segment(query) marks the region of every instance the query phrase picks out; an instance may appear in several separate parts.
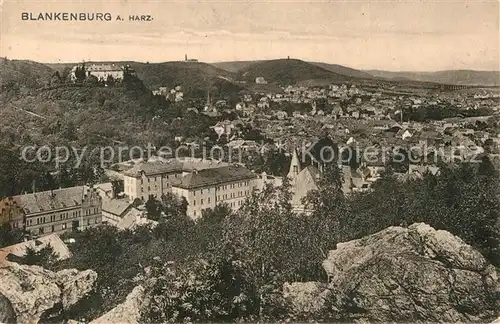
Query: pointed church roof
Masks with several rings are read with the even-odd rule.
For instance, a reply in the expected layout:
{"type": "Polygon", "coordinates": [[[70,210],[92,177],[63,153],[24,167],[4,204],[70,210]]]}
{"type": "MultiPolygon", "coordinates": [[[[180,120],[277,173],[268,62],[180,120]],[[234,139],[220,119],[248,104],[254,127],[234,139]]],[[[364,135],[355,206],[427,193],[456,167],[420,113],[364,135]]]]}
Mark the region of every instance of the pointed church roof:
{"type": "Polygon", "coordinates": [[[297,206],[302,205],[302,199],[307,196],[307,193],[312,190],[317,190],[319,186],[318,182],[320,178],[320,171],[316,167],[312,166],[308,166],[301,171],[300,171],[293,185],[292,192],[293,192],[292,201],[291,200],[292,205],[297,206]]]}

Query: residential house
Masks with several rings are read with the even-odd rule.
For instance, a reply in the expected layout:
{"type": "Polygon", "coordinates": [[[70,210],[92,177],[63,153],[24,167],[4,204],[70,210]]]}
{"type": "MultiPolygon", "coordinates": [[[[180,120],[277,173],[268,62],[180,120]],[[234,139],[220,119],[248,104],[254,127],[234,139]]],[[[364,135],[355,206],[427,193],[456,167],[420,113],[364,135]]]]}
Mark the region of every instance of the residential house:
{"type": "Polygon", "coordinates": [[[250,103],[243,107],[242,110],[244,116],[250,116],[254,114],[256,110],[256,105],[252,103],[250,103]]]}
{"type": "Polygon", "coordinates": [[[275,117],[279,120],[283,120],[287,118],[288,117],[288,113],[285,111],[276,111],[274,114],[275,117]]]}
{"type": "Polygon", "coordinates": [[[152,91],[153,95],[156,95],[163,96],[167,97],[169,92],[167,87],[160,87],[156,90],[154,90],[152,91]]]}
{"type": "Polygon", "coordinates": [[[235,152],[256,152],[259,150],[259,146],[255,141],[251,140],[237,139],[239,140],[234,140],[226,144],[233,156],[235,152]]]}
{"type": "Polygon", "coordinates": [[[154,228],[158,225],[159,222],[148,219],[146,215],[145,211],[141,211],[135,208],[133,208],[123,216],[121,220],[115,226],[120,230],[133,230],[139,226],[148,225],[154,228]]]}
{"type": "Polygon", "coordinates": [[[282,177],[275,176],[271,175],[267,175],[266,171],[261,173],[263,174],[258,175],[258,180],[255,182],[256,184],[255,190],[259,191],[263,190],[266,185],[271,185],[274,187],[278,187],[282,185],[283,181],[282,177]]]}
{"type": "Polygon", "coordinates": [[[115,199],[103,198],[102,209],[102,222],[115,226],[119,223],[130,213],[135,213],[139,211],[130,203],[125,199],[115,199]]]}
{"type": "Polygon", "coordinates": [[[255,79],[255,83],[258,84],[267,84],[267,82],[264,77],[258,77],[255,79]]]}
{"type": "Polygon", "coordinates": [[[50,234],[48,235],[31,240],[8,246],[0,248],[0,264],[4,264],[10,260],[18,260],[23,259],[25,255],[28,248],[34,249],[35,251],[39,251],[44,248],[50,246],[57,255],[58,261],[65,260],[71,257],[71,253],[68,247],[61,239],[57,234],[50,234]]]}
{"type": "Polygon", "coordinates": [[[409,167],[407,174],[403,175],[400,180],[406,181],[414,179],[420,179],[427,173],[429,173],[433,175],[437,175],[438,174],[440,170],[438,166],[432,165],[416,165],[410,164],[409,167]]]}
{"type": "Polygon", "coordinates": [[[229,136],[232,132],[235,127],[235,126],[231,121],[225,120],[227,121],[221,121],[219,122],[215,125],[211,127],[219,137],[223,135],[229,136]]]}
{"type": "Polygon", "coordinates": [[[235,108],[238,111],[242,111],[246,106],[245,102],[238,102],[240,103],[236,103],[235,108]]]}
{"type": "MultiPolygon", "coordinates": [[[[353,192],[361,192],[366,191],[370,188],[371,182],[367,180],[370,174],[370,173],[368,169],[362,169],[358,170],[352,171],[350,173],[350,187],[349,189],[353,192]]],[[[344,167],[345,171],[346,167],[344,167]]]]}
{"type": "Polygon", "coordinates": [[[404,141],[405,140],[412,137],[413,136],[411,132],[409,130],[406,130],[402,131],[402,134],[400,134],[399,133],[398,131],[398,136],[399,134],[404,141]]]}
{"type": "Polygon", "coordinates": [[[175,95],[175,97],[174,101],[177,102],[183,101],[184,96],[183,92],[176,92],[175,95]]]}

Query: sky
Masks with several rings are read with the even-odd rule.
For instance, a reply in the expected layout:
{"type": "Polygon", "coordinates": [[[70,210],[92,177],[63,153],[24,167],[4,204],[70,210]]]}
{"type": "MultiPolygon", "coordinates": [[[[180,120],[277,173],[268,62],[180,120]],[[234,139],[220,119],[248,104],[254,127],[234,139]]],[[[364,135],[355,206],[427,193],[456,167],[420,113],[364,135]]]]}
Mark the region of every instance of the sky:
{"type": "Polygon", "coordinates": [[[270,0],[248,1],[192,1],[85,0],[0,0],[0,56],[12,59],[28,59],[46,63],[90,61],[119,61],[123,60],[157,62],[183,60],[185,54],[204,62],[235,61],[283,58],[287,57],[345,65],[356,69],[377,69],[393,71],[434,71],[452,69],[500,70],[499,0],[403,0],[381,1],[370,0],[322,1],[270,0]],[[33,21],[21,19],[23,12],[35,15],[48,12],[111,13],[112,21],[33,21]],[[129,21],[129,15],[150,15],[153,21],[129,21]],[[118,15],[125,20],[115,20],[118,15]]]}

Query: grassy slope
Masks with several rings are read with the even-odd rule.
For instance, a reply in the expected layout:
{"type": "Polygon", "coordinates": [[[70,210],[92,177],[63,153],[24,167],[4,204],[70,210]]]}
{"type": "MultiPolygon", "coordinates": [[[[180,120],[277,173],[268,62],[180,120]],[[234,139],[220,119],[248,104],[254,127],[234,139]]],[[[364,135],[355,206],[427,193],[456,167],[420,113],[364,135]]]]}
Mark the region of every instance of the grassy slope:
{"type": "Polygon", "coordinates": [[[48,82],[55,71],[46,65],[32,61],[22,60],[12,60],[0,59],[0,89],[2,89],[8,85],[16,85],[30,89],[38,88],[43,86],[48,82]]]}
{"type": "Polygon", "coordinates": [[[212,63],[210,64],[218,68],[223,69],[230,72],[235,73],[239,71],[247,68],[252,65],[264,61],[260,61],[256,60],[258,61],[238,61],[218,62],[212,63]]]}
{"type": "Polygon", "coordinates": [[[358,70],[344,66],[336,64],[331,64],[319,62],[311,62],[311,64],[313,64],[329,71],[339,74],[344,75],[355,78],[360,78],[371,79],[374,77],[368,73],[358,70]]]}
{"type": "Polygon", "coordinates": [[[331,82],[344,81],[348,81],[352,78],[329,71],[317,66],[300,60],[290,59],[280,59],[278,60],[274,60],[258,62],[247,67],[239,72],[246,81],[250,82],[254,82],[256,77],[263,76],[268,82],[272,82],[284,85],[295,84],[301,81],[310,80],[326,80],[331,82]]]}

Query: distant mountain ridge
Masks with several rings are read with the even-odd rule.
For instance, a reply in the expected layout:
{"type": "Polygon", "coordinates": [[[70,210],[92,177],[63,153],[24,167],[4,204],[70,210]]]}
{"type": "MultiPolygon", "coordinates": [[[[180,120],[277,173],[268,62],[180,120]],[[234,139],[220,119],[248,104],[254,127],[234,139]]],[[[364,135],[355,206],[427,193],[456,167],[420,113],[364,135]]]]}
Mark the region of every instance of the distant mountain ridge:
{"type": "MultiPolygon", "coordinates": [[[[347,82],[361,79],[384,80],[395,82],[420,82],[448,84],[469,85],[500,86],[500,72],[496,71],[453,70],[433,72],[395,72],[376,70],[363,71],[336,64],[331,64],[319,62],[310,62],[294,59],[278,59],[276,60],[240,61],[211,63],[176,61],[157,63],[147,63],[130,61],[96,62],[87,62],[87,64],[98,63],[130,64],[148,88],[153,89],[163,86],[171,87],[182,85],[186,93],[200,96],[205,93],[208,87],[215,87],[220,94],[238,92],[255,83],[255,77],[263,76],[269,83],[285,85],[290,84],[325,84],[339,82],[347,82]],[[237,79],[247,81],[248,85],[236,83],[237,79]]],[[[67,70],[78,63],[41,63],[24,60],[7,60],[3,59],[0,63],[0,83],[4,86],[8,84],[16,84],[23,87],[34,88],[44,86],[56,71],[67,70]]]]}
{"type": "Polygon", "coordinates": [[[0,89],[15,86],[15,87],[32,89],[42,87],[47,83],[54,72],[51,68],[41,63],[27,60],[11,60],[2,58],[0,61],[0,89]]]}
{"type": "Polygon", "coordinates": [[[235,61],[221,62],[209,63],[212,65],[218,68],[225,70],[229,72],[236,73],[241,70],[245,69],[253,64],[260,63],[258,62],[263,62],[263,60],[258,60],[254,61],[235,61]]]}
{"type": "MultiPolygon", "coordinates": [[[[350,77],[359,78],[374,78],[371,74],[358,70],[344,66],[336,64],[332,64],[320,62],[313,62],[301,61],[334,73],[350,77]]],[[[261,64],[265,62],[275,62],[280,60],[267,60],[245,61],[235,61],[221,62],[209,63],[212,65],[230,72],[235,73],[240,71],[247,70],[253,65],[257,64],[261,64]]],[[[291,59],[292,61],[295,59],[291,59]]]]}
{"type": "Polygon", "coordinates": [[[378,78],[382,78],[395,81],[404,79],[425,82],[432,82],[445,84],[468,85],[500,86],[500,71],[487,71],[465,70],[449,70],[433,72],[396,72],[377,70],[367,70],[366,72],[378,78]]]}
{"type": "MultiPolygon", "coordinates": [[[[301,61],[313,65],[334,73],[352,78],[371,79],[382,79],[394,81],[414,81],[446,84],[469,85],[500,86],[500,71],[453,70],[449,70],[433,72],[413,72],[409,71],[399,72],[395,72],[380,70],[360,70],[336,64],[332,64],[321,62],[311,62],[301,61]]],[[[233,61],[209,63],[214,66],[232,73],[237,73],[241,71],[246,71],[256,64],[262,64],[265,62],[274,62],[279,60],[257,60],[255,61],[233,61]]]]}
{"type": "Polygon", "coordinates": [[[330,71],[339,74],[344,75],[355,78],[369,79],[373,79],[375,77],[374,76],[370,74],[363,71],[336,64],[332,64],[319,62],[310,62],[310,63],[330,71]]]}
{"type": "Polygon", "coordinates": [[[342,82],[351,80],[353,78],[346,75],[336,73],[313,64],[303,61],[295,59],[279,59],[275,60],[258,61],[243,68],[236,73],[247,82],[254,82],[256,77],[264,77],[269,82],[284,85],[290,85],[299,83],[303,81],[318,80],[330,82],[342,82]]]}

